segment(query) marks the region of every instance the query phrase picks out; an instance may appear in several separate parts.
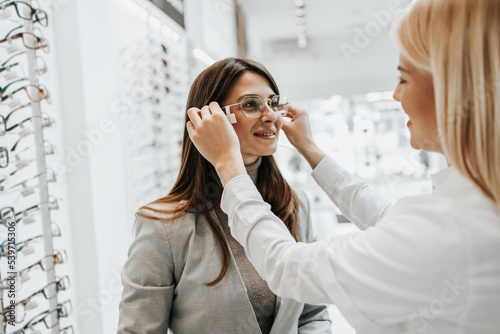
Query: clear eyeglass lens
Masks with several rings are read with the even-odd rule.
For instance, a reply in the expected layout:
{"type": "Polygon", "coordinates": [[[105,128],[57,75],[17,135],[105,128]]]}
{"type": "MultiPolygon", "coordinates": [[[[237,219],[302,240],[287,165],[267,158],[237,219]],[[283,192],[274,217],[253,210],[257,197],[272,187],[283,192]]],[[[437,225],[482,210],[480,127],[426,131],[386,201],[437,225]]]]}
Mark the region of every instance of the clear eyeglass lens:
{"type": "Polygon", "coordinates": [[[32,14],[31,16],[32,10],[32,8],[27,3],[20,1],[16,1],[15,4],[18,16],[23,19],[27,20],[31,20],[32,18],[32,14]]]}
{"type": "Polygon", "coordinates": [[[23,34],[23,42],[26,47],[30,49],[35,49],[38,45],[38,40],[35,35],[31,33],[26,32],[24,33],[23,34]]]}
{"type": "Polygon", "coordinates": [[[279,96],[275,97],[277,98],[276,108],[274,110],[278,112],[283,116],[287,114],[289,105],[287,98],[284,96],[279,96]]]}
{"type": "Polygon", "coordinates": [[[59,312],[59,316],[62,317],[68,317],[72,312],[72,305],[70,300],[66,300],[63,304],[60,305],[59,312]]]}
{"type": "MultiPolygon", "coordinates": [[[[4,117],[0,115],[0,136],[1,136],[5,135],[6,131],[6,122],[4,117]]],[[[1,100],[1,95],[0,98],[1,100]]]]}
{"type": "Polygon", "coordinates": [[[261,113],[263,109],[263,101],[258,97],[248,96],[250,97],[244,97],[241,103],[241,109],[244,114],[249,117],[258,117],[261,113]]]}
{"type": "Polygon", "coordinates": [[[8,166],[8,150],[4,147],[0,147],[0,168],[4,168],[8,166]]]}
{"type": "Polygon", "coordinates": [[[35,16],[37,20],[41,25],[45,27],[48,26],[48,20],[47,13],[41,10],[37,10],[35,16]]]}
{"type": "Polygon", "coordinates": [[[51,225],[52,231],[52,236],[55,237],[60,237],[61,235],[61,230],[58,224],[53,222],[51,225]]]}
{"type": "Polygon", "coordinates": [[[43,294],[46,299],[50,299],[55,297],[57,293],[56,288],[56,284],[49,284],[49,285],[45,287],[42,291],[43,294]]]}
{"type": "Polygon", "coordinates": [[[46,327],[48,329],[49,329],[55,326],[59,323],[59,318],[60,317],[56,316],[54,322],[52,319],[52,314],[57,312],[59,312],[55,310],[55,311],[48,313],[44,316],[42,321],[46,327]]]}
{"type": "Polygon", "coordinates": [[[68,327],[67,327],[61,330],[60,334],[74,334],[73,328],[74,327],[70,326],[68,327]]]}
{"type": "Polygon", "coordinates": [[[16,323],[21,323],[25,320],[26,316],[26,308],[24,303],[22,304],[20,304],[16,305],[15,310],[16,311],[15,318],[16,323]]]}

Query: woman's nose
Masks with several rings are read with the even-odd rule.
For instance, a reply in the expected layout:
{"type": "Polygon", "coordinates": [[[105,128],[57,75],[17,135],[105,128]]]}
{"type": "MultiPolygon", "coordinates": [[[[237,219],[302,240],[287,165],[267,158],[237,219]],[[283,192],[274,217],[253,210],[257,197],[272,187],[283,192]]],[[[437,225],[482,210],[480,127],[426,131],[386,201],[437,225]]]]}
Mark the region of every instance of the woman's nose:
{"type": "Polygon", "coordinates": [[[275,122],[277,121],[279,117],[278,113],[273,110],[269,105],[268,103],[264,103],[264,108],[261,115],[261,120],[264,122],[275,122]]]}
{"type": "Polygon", "coordinates": [[[393,96],[394,100],[395,100],[399,102],[400,102],[400,91],[399,86],[400,88],[399,83],[395,90],[393,94],[393,96]]]}

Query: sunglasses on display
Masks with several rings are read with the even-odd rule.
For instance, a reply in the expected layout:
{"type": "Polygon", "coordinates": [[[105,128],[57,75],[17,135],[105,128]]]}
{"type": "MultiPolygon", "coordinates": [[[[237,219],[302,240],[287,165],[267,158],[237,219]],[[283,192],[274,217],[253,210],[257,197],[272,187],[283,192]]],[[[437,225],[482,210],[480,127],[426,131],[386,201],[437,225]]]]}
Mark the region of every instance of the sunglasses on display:
{"type": "Polygon", "coordinates": [[[239,111],[245,116],[249,118],[257,118],[261,116],[263,112],[265,104],[272,110],[278,113],[283,116],[287,114],[289,104],[285,96],[275,95],[270,98],[262,100],[261,96],[255,95],[247,95],[242,98],[241,102],[225,106],[222,109],[224,110],[229,121],[233,124],[237,122],[235,115],[231,113],[230,108],[236,106],[240,106],[239,111]]]}

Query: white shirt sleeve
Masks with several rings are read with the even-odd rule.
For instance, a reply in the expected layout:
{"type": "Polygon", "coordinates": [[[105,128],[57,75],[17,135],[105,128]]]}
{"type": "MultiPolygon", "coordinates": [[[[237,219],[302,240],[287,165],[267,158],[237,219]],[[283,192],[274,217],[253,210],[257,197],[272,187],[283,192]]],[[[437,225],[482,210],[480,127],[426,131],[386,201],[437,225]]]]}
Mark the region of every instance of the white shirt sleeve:
{"type": "Polygon", "coordinates": [[[340,181],[342,175],[332,176],[332,183],[327,176],[314,176],[324,180],[327,191],[335,201],[335,194],[351,194],[338,203],[352,210],[366,210],[363,205],[374,211],[365,214],[350,212],[349,218],[356,220],[360,226],[372,226],[384,215],[382,222],[364,231],[341,237],[333,237],[309,244],[295,242],[284,224],[272,212],[269,204],[264,202],[248,175],[238,176],[229,182],[223,192],[221,207],[228,215],[232,234],[244,247],[249,258],[259,273],[268,283],[272,291],[281,296],[295,299],[302,302],[335,304],[350,323],[358,330],[375,330],[393,324],[409,321],[409,316],[441,293],[446,282],[457,278],[447,276],[451,269],[465,267],[462,259],[466,257],[456,249],[457,242],[456,238],[441,238],[448,231],[453,230],[453,221],[448,220],[439,205],[425,197],[399,202],[387,213],[388,205],[363,187],[355,187],[349,179],[340,181]],[[363,198],[363,192],[378,203],[385,203],[383,207],[363,198]],[[338,185],[352,187],[350,191],[338,189],[338,185]],[[358,221],[363,217],[367,217],[369,223],[358,221]],[[358,198],[362,204],[355,205],[358,198]],[[433,222],[439,218],[439,225],[433,222]]]}
{"type": "Polygon", "coordinates": [[[346,171],[330,157],[326,156],[316,167],[312,173],[313,177],[329,197],[349,220],[362,230],[374,225],[386,214],[390,211],[392,204],[373,190],[365,183],[360,182],[346,171]]]}

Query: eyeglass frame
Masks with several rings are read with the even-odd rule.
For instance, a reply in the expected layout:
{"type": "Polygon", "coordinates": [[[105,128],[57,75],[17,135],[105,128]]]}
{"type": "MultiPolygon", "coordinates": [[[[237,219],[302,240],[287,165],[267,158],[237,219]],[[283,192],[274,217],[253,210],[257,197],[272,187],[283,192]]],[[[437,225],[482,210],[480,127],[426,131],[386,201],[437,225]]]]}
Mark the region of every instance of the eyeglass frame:
{"type": "Polygon", "coordinates": [[[34,23],[39,23],[41,26],[46,27],[48,26],[48,17],[47,13],[43,10],[39,8],[35,8],[29,4],[24,1],[17,1],[8,0],[0,2],[0,7],[1,9],[6,8],[13,5],[16,9],[16,13],[20,19],[21,19],[29,21],[33,20],[33,16],[36,19],[32,22],[34,23]],[[19,11],[19,9],[16,4],[20,2],[27,6],[31,9],[30,14],[27,14],[31,17],[29,18],[23,17],[19,11]],[[40,19],[37,14],[44,14],[45,18],[40,19]],[[45,20],[46,24],[42,23],[42,20],[45,20]]]}
{"type": "Polygon", "coordinates": [[[43,238],[43,235],[37,235],[37,236],[15,243],[9,242],[9,239],[4,240],[0,245],[0,256],[4,256],[4,257],[8,254],[5,250],[9,244],[14,244],[15,253],[16,253],[23,250],[25,246],[31,242],[32,241],[38,239],[43,238]]]}
{"type": "Polygon", "coordinates": [[[250,95],[246,95],[241,98],[241,102],[229,105],[222,107],[226,114],[228,118],[231,118],[230,121],[234,120],[234,123],[236,123],[235,115],[230,112],[231,107],[239,105],[240,106],[240,110],[243,115],[248,118],[260,118],[263,113],[266,104],[273,112],[278,112],[277,108],[278,108],[279,104],[277,104],[275,109],[271,105],[273,98],[277,98],[277,103],[279,103],[281,97],[287,102],[281,105],[287,106],[286,107],[287,112],[289,103],[285,96],[278,95],[274,95],[270,98],[265,99],[263,100],[259,95],[251,94],[250,95]],[[259,98],[261,102],[260,110],[260,114],[256,116],[250,116],[246,115],[243,111],[242,105],[245,98],[259,98]],[[270,103],[265,103],[266,101],[270,101],[270,103]]]}
{"type": "Polygon", "coordinates": [[[34,317],[30,320],[20,329],[11,333],[14,334],[29,334],[24,330],[30,329],[34,326],[42,322],[43,322],[47,330],[48,329],[53,328],[58,324],[61,317],[67,317],[72,313],[72,308],[71,299],[57,305],[57,309],[52,311],[48,310],[42,312],[34,317]],[[45,319],[49,316],[56,311],[58,320],[53,326],[49,327],[45,319]],[[70,311],[67,310],[65,305],[69,305],[70,311]],[[63,309],[64,306],[64,311],[63,309]]]}
{"type": "Polygon", "coordinates": [[[23,42],[23,44],[27,49],[36,50],[42,49],[44,52],[48,53],[50,50],[50,48],[48,40],[42,37],[37,36],[33,33],[29,32],[20,32],[18,33],[0,40],[0,44],[12,40],[20,38],[22,38],[23,42]],[[28,46],[25,39],[24,38],[25,35],[32,36],[35,38],[36,42],[36,47],[28,46]]]}
{"type": "Polygon", "coordinates": [[[3,96],[4,95],[2,91],[0,89],[0,103],[5,101],[7,100],[12,96],[22,90],[24,90],[25,91],[27,95],[29,100],[36,103],[40,102],[45,99],[49,104],[51,103],[50,98],[50,93],[46,87],[42,85],[33,85],[29,84],[31,85],[26,85],[18,88],[7,95],[3,96]],[[28,91],[29,86],[37,89],[39,94],[39,100],[36,99],[32,97],[28,91]]]}
{"type": "MultiPolygon", "coordinates": [[[[65,291],[71,286],[70,280],[68,275],[61,276],[63,277],[58,277],[53,281],[49,283],[42,288],[22,300],[15,303],[13,307],[16,307],[16,319],[15,318],[16,323],[22,323],[26,318],[26,306],[36,295],[42,294],[46,300],[54,299],[60,291],[65,291]],[[48,297],[45,290],[55,284],[55,291],[54,296],[48,297]],[[25,308],[24,317],[19,317],[20,312],[17,307],[21,305],[25,308]]],[[[0,314],[6,316],[6,313],[10,312],[10,309],[0,314]]]]}

